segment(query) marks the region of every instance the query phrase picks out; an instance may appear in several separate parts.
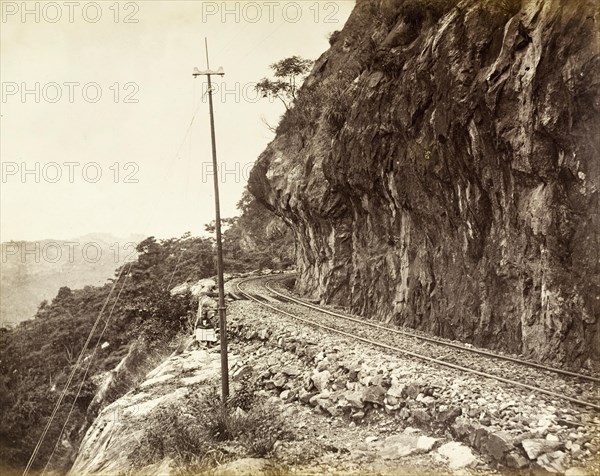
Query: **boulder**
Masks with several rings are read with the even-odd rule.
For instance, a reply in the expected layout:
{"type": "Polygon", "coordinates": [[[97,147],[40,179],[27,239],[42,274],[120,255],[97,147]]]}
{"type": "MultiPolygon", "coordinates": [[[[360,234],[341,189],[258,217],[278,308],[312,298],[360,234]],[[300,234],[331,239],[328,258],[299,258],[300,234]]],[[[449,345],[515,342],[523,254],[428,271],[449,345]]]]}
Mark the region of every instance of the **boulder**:
{"type": "Polygon", "coordinates": [[[432,418],[430,414],[424,409],[414,409],[416,410],[412,410],[411,415],[416,423],[417,423],[422,426],[428,425],[431,422],[432,418]]]}
{"type": "Polygon", "coordinates": [[[426,396],[425,396],[421,399],[421,403],[425,404],[430,409],[434,407],[437,400],[435,397],[428,395],[426,396]]]}
{"type": "Polygon", "coordinates": [[[543,439],[537,439],[526,439],[521,442],[521,444],[527,455],[530,460],[536,460],[540,455],[558,450],[563,447],[562,443],[550,441],[543,439]]]}
{"type": "Polygon", "coordinates": [[[542,455],[537,458],[537,463],[543,468],[552,473],[564,473],[565,469],[566,459],[566,454],[562,451],[553,451],[555,452],[546,453],[542,455]]]}
{"type": "Polygon", "coordinates": [[[318,406],[328,414],[331,416],[336,416],[340,414],[341,410],[336,404],[329,399],[327,398],[323,398],[325,399],[320,399],[316,402],[318,402],[318,406]]]}
{"type": "Polygon", "coordinates": [[[303,354],[310,359],[314,359],[315,357],[318,353],[319,352],[318,347],[316,344],[307,344],[304,348],[302,352],[302,354],[303,354]]]}
{"type": "Polygon", "coordinates": [[[259,375],[259,379],[263,380],[268,379],[271,377],[271,373],[270,370],[266,370],[260,373],[262,374],[259,375]]]}
{"type": "Polygon", "coordinates": [[[290,366],[286,366],[281,369],[281,373],[287,376],[292,377],[296,377],[300,375],[301,371],[296,367],[290,366]]]}
{"type": "Polygon", "coordinates": [[[341,400],[344,400],[344,395],[345,391],[341,390],[335,390],[331,392],[330,393],[329,399],[333,402],[337,402],[341,400]]]}
{"type": "Polygon", "coordinates": [[[329,392],[324,392],[313,395],[309,400],[309,404],[313,406],[315,406],[319,404],[321,400],[327,400],[329,397],[329,392]]]}
{"type": "Polygon", "coordinates": [[[436,420],[445,425],[451,425],[462,413],[462,408],[458,407],[451,407],[439,412],[436,416],[436,420]]]}
{"type": "Polygon", "coordinates": [[[475,428],[473,432],[469,436],[469,441],[472,447],[478,450],[485,447],[486,442],[489,434],[489,431],[485,428],[480,426],[480,427],[475,428]]]}
{"type": "Polygon", "coordinates": [[[419,451],[418,444],[419,437],[412,435],[408,435],[402,434],[388,437],[380,444],[378,454],[382,459],[394,459],[404,457],[419,451]]]}
{"type": "Polygon", "coordinates": [[[315,393],[314,392],[310,392],[302,388],[299,392],[298,397],[300,402],[306,404],[307,404],[311,401],[310,400],[315,393]]]}
{"type": "Polygon", "coordinates": [[[430,437],[423,435],[422,435],[418,437],[417,442],[417,449],[421,452],[427,452],[431,451],[439,440],[435,438],[430,437]]]}
{"type": "Polygon", "coordinates": [[[276,388],[280,389],[284,388],[285,385],[287,381],[285,376],[283,374],[279,373],[273,377],[272,381],[276,388]]]}
{"type": "Polygon", "coordinates": [[[409,383],[404,389],[405,394],[409,397],[415,399],[421,392],[421,386],[415,383],[409,383]]]}
{"type": "Polygon", "coordinates": [[[485,446],[486,452],[499,462],[503,462],[506,453],[510,452],[514,447],[513,442],[513,438],[507,433],[503,431],[499,431],[488,435],[485,446]]]}
{"type": "Polygon", "coordinates": [[[388,376],[387,375],[377,374],[372,378],[371,383],[372,385],[386,387],[386,388],[390,387],[390,380],[388,376]]]}
{"type": "Polygon", "coordinates": [[[291,391],[292,390],[285,390],[280,393],[279,398],[285,401],[287,401],[289,398],[291,391]]]}
{"type": "Polygon", "coordinates": [[[342,397],[353,407],[357,409],[362,409],[364,406],[363,396],[362,392],[358,391],[346,391],[342,397]]]}
{"type": "Polygon", "coordinates": [[[399,400],[398,398],[388,395],[385,396],[385,401],[386,405],[395,408],[397,408],[400,402],[400,398],[399,400]]]}
{"type": "Polygon", "coordinates": [[[393,397],[397,399],[402,399],[405,393],[405,388],[404,384],[394,383],[387,391],[386,395],[389,396],[393,397]]]}
{"type": "Polygon", "coordinates": [[[471,466],[476,462],[476,458],[470,448],[459,442],[450,442],[443,445],[437,450],[438,454],[446,460],[450,469],[459,469],[471,466]]]}
{"type": "Polygon", "coordinates": [[[373,403],[378,405],[383,406],[384,402],[384,398],[386,393],[386,389],[378,384],[374,386],[366,387],[363,392],[362,400],[365,402],[373,403]]]}
{"type": "Polygon", "coordinates": [[[316,370],[320,372],[324,370],[329,369],[330,363],[328,358],[326,356],[324,359],[319,361],[317,365],[316,370]]]}
{"type": "Polygon", "coordinates": [[[327,387],[331,376],[330,372],[328,370],[324,370],[320,372],[316,371],[311,375],[311,380],[316,389],[321,392],[327,387]]]}
{"type": "Polygon", "coordinates": [[[529,465],[529,461],[522,455],[516,451],[512,451],[505,456],[505,460],[506,464],[509,468],[516,469],[523,469],[529,465]]]}
{"type": "Polygon", "coordinates": [[[451,432],[457,439],[462,440],[466,439],[475,429],[471,423],[467,419],[463,418],[457,418],[451,428],[451,432]]]}
{"type": "Polygon", "coordinates": [[[213,279],[209,278],[205,278],[198,281],[193,285],[189,289],[192,295],[196,297],[210,293],[213,293],[216,289],[216,283],[213,279]]]}
{"type": "Polygon", "coordinates": [[[244,365],[240,367],[233,373],[232,378],[237,380],[241,380],[248,377],[249,376],[253,373],[253,368],[249,365],[244,365]]]}

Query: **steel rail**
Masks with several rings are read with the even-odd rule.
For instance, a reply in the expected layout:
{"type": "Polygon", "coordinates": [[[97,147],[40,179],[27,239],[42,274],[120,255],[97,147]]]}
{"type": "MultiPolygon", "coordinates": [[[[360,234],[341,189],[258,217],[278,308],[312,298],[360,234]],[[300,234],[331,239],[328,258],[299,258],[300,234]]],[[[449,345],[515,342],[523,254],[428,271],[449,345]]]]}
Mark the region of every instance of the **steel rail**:
{"type": "Polygon", "coordinates": [[[396,329],[391,328],[364,320],[355,318],[320,307],[299,299],[280,292],[272,288],[270,285],[275,280],[271,280],[265,283],[265,287],[271,292],[277,295],[303,306],[337,317],[341,318],[367,326],[387,331],[395,334],[407,336],[437,344],[470,352],[527,366],[572,377],[595,382],[600,382],[600,378],[544,365],[534,362],[503,355],[480,349],[466,347],[462,345],[449,342],[396,329]]]}
{"type": "Polygon", "coordinates": [[[251,278],[236,283],[236,287],[240,293],[249,299],[282,314],[309,325],[327,330],[334,333],[360,341],[364,343],[409,356],[418,359],[457,370],[502,382],[512,386],[524,388],[537,393],[568,401],[575,404],[600,411],[600,405],[571,397],[555,392],[517,381],[473,369],[434,358],[375,341],[350,333],[303,318],[256,299],[253,295],[242,290],[240,285],[245,282],[255,278],[251,278]]]}

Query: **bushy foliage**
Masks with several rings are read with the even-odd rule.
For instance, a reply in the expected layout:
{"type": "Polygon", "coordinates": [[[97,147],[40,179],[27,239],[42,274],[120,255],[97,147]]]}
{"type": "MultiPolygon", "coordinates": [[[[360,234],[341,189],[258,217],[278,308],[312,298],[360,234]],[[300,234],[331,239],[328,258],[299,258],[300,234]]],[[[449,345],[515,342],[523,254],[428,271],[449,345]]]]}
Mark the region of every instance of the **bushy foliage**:
{"type": "Polygon", "coordinates": [[[285,113],[277,129],[277,134],[289,134],[299,139],[299,147],[302,148],[314,135],[322,118],[331,135],[335,135],[344,127],[352,106],[352,94],[348,89],[348,83],[336,80],[327,84],[315,84],[308,88],[303,88],[299,93],[293,108],[285,113]]]}
{"type": "Polygon", "coordinates": [[[457,5],[459,0],[409,0],[404,3],[401,8],[401,15],[406,23],[416,26],[420,25],[424,21],[429,18],[435,21],[437,20],[450,11],[453,7],[457,5]]]}
{"type": "MultiPolygon", "coordinates": [[[[272,451],[277,440],[291,437],[285,430],[283,422],[274,409],[257,399],[253,399],[251,407],[246,411],[235,405],[235,397],[230,400],[227,407],[223,408],[217,388],[212,387],[207,392],[190,394],[184,404],[168,404],[157,409],[151,416],[143,437],[131,456],[134,467],[141,467],[171,458],[181,467],[210,468],[211,462],[222,461],[226,448],[235,447],[237,456],[244,455],[259,457],[265,456],[272,451]]],[[[240,391],[241,396],[253,391],[249,388],[247,392],[240,391]]]]}
{"type": "Polygon", "coordinates": [[[249,411],[255,404],[256,400],[256,394],[260,388],[257,382],[248,377],[240,381],[235,383],[233,393],[230,397],[227,405],[231,408],[240,408],[245,411],[249,411]]]}
{"type": "MultiPolygon", "coordinates": [[[[237,207],[241,214],[237,217],[222,219],[224,266],[226,272],[241,271],[247,271],[259,269],[281,269],[292,265],[294,258],[294,242],[291,230],[281,219],[276,216],[245,189],[237,207]]],[[[214,232],[214,221],[206,227],[209,232],[214,232]]]]}
{"type": "Polygon", "coordinates": [[[325,90],[326,102],[327,106],[324,113],[324,117],[330,132],[333,136],[340,132],[347,120],[352,104],[350,93],[344,90],[344,88],[337,83],[333,83],[325,90]]]}
{"type": "Polygon", "coordinates": [[[298,56],[293,56],[279,61],[270,66],[276,79],[272,80],[267,78],[263,78],[256,84],[255,89],[265,97],[274,97],[280,100],[288,111],[295,100],[297,91],[303,79],[309,72],[313,62],[298,56]]]}
{"type": "Polygon", "coordinates": [[[304,88],[299,91],[293,106],[285,112],[276,130],[278,134],[283,134],[291,132],[299,136],[301,140],[301,146],[303,147],[305,143],[315,132],[324,107],[324,101],[323,92],[316,84],[310,88],[304,88]]]}
{"type": "Polygon", "coordinates": [[[389,0],[382,3],[379,14],[382,22],[389,28],[395,25],[400,19],[406,23],[414,27],[420,27],[425,21],[436,21],[447,13],[460,2],[458,0],[389,0]]]}
{"type": "Polygon", "coordinates": [[[512,16],[516,14],[521,9],[522,5],[522,0],[499,0],[498,2],[494,2],[491,4],[496,6],[504,13],[512,16]]]}
{"type": "Polygon", "coordinates": [[[140,445],[133,452],[131,458],[134,463],[140,466],[157,462],[169,457],[176,456],[181,462],[189,462],[198,454],[209,449],[206,445],[207,442],[204,429],[197,425],[193,417],[181,409],[176,407],[161,408],[147,426],[140,445]]]}
{"type": "Polygon", "coordinates": [[[341,33],[339,30],[335,30],[329,34],[328,39],[329,44],[332,46],[338,41],[341,35],[341,33]]]}

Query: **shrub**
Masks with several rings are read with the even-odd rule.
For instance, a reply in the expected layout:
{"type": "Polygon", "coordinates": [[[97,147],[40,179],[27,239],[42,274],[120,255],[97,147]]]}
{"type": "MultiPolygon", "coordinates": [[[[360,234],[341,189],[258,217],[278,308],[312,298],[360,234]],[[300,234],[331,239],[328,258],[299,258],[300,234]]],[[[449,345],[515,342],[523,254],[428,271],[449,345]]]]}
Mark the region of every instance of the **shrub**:
{"type": "Polygon", "coordinates": [[[338,30],[331,32],[328,38],[329,43],[332,47],[339,39],[341,34],[342,33],[338,30]]]}
{"type": "Polygon", "coordinates": [[[283,134],[291,131],[300,134],[303,145],[305,137],[304,133],[311,135],[316,127],[319,118],[322,111],[322,99],[317,88],[301,89],[293,105],[283,116],[276,130],[277,134],[283,134]]]}
{"type": "Polygon", "coordinates": [[[416,27],[420,26],[427,18],[431,18],[434,21],[436,21],[447,13],[458,4],[458,0],[409,0],[402,4],[400,9],[400,13],[405,23],[409,24],[416,27]]]}
{"type": "Polygon", "coordinates": [[[314,134],[322,114],[331,132],[336,133],[343,127],[351,105],[351,96],[344,90],[347,86],[341,83],[331,83],[325,86],[315,86],[310,89],[303,89],[299,95],[294,105],[283,117],[277,129],[278,134],[289,132],[300,136],[302,146],[307,139],[314,134]]]}
{"type": "Polygon", "coordinates": [[[324,95],[327,106],[324,113],[324,117],[332,135],[336,135],[343,127],[346,121],[351,108],[352,102],[349,93],[344,90],[343,86],[337,84],[333,84],[325,89],[324,95]]]}
{"type": "Polygon", "coordinates": [[[516,14],[521,8],[522,4],[522,0],[499,0],[497,4],[498,8],[503,12],[511,16],[516,14]]]}
{"type": "Polygon", "coordinates": [[[259,389],[259,385],[254,381],[252,381],[250,376],[246,376],[234,385],[234,390],[233,394],[230,398],[228,404],[230,408],[240,408],[245,411],[249,411],[254,405],[256,401],[256,393],[259,389]]]}
{"type": "Polygon", "coordinates": [[[140,443],[132,453],[131,458],[134,465],[141,467],[161,461],[169,456],[182,463],[189,463],[196,455],[202,455],[210,450],[209,444],[210,440],[206,438],[203,429],[195,423],[194,419],[180,408],[171,406],[160,408],[148,425],[140,443]]]}
{"type": "Polygon", "coordinates": [[[420,1],[411,1],[404,4],[401,9],[401,13],[404,23],[414,26],[420,26],[426,18],[427,12],[424,3],[420,1]]]}
{"type": "Polygon", "coordinates": [[[256,410],[252,410],[245,418],[238,422],[240,432],[239,437],[242,444],[247,450],[251,456],[262,457],[270,453],[274,448],[276,442],[281,439],[287,436],[284,430],[283,424],[276,412],[271,408],[261,405],[256,410]]]}
{"type": "Polygon", "coordinates": [[[223,409],[217,389],[213,387],[206,392],[189,396],[183,405],[172,404],[159,407],[152,415],[138,446],[132,453],[131,460],[134,466],[141,467],[161,461],[171,457],[180,468],[180,474],[197,474],[221,462],[231,445],[240,447],[239,453],[245,453],[251,456],[264,456],[271,452],[278,440],[290,436],[284,430],[284,425],[276,411],[262,402],[258,402],[255,397],[249,398],[248,393],[253,387],[248,385],[229,400],[227,409],[223,409]],[[237,401],[242,401],[246,404],[252,404],[248,411],[232,405],[237,401]]]}

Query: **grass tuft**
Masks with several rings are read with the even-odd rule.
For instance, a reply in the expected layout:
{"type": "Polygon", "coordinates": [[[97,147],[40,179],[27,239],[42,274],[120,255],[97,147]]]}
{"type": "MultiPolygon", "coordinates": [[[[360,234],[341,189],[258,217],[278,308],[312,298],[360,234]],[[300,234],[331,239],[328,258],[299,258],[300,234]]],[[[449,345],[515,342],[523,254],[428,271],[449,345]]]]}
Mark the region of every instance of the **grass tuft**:
{"type": "Polygon", "coordinates": [[[169,459],[173,460],[181,476],[189,474],[203,474],[226,461],[233,453],[237,457],[264,457],[272,452],[277,442],[291,436],[284,430],[284,425],[276,409],[257,399],[252,391],[253,387],[246,381],[246,385],[240,386],[229,401],[226,409],[222,406],[217,389],[213,387],[203,393],[190,396],[183,402],[158,407],[149,420],[145,432],[130,458],[133,467],[140,468],[169,459]]]}

